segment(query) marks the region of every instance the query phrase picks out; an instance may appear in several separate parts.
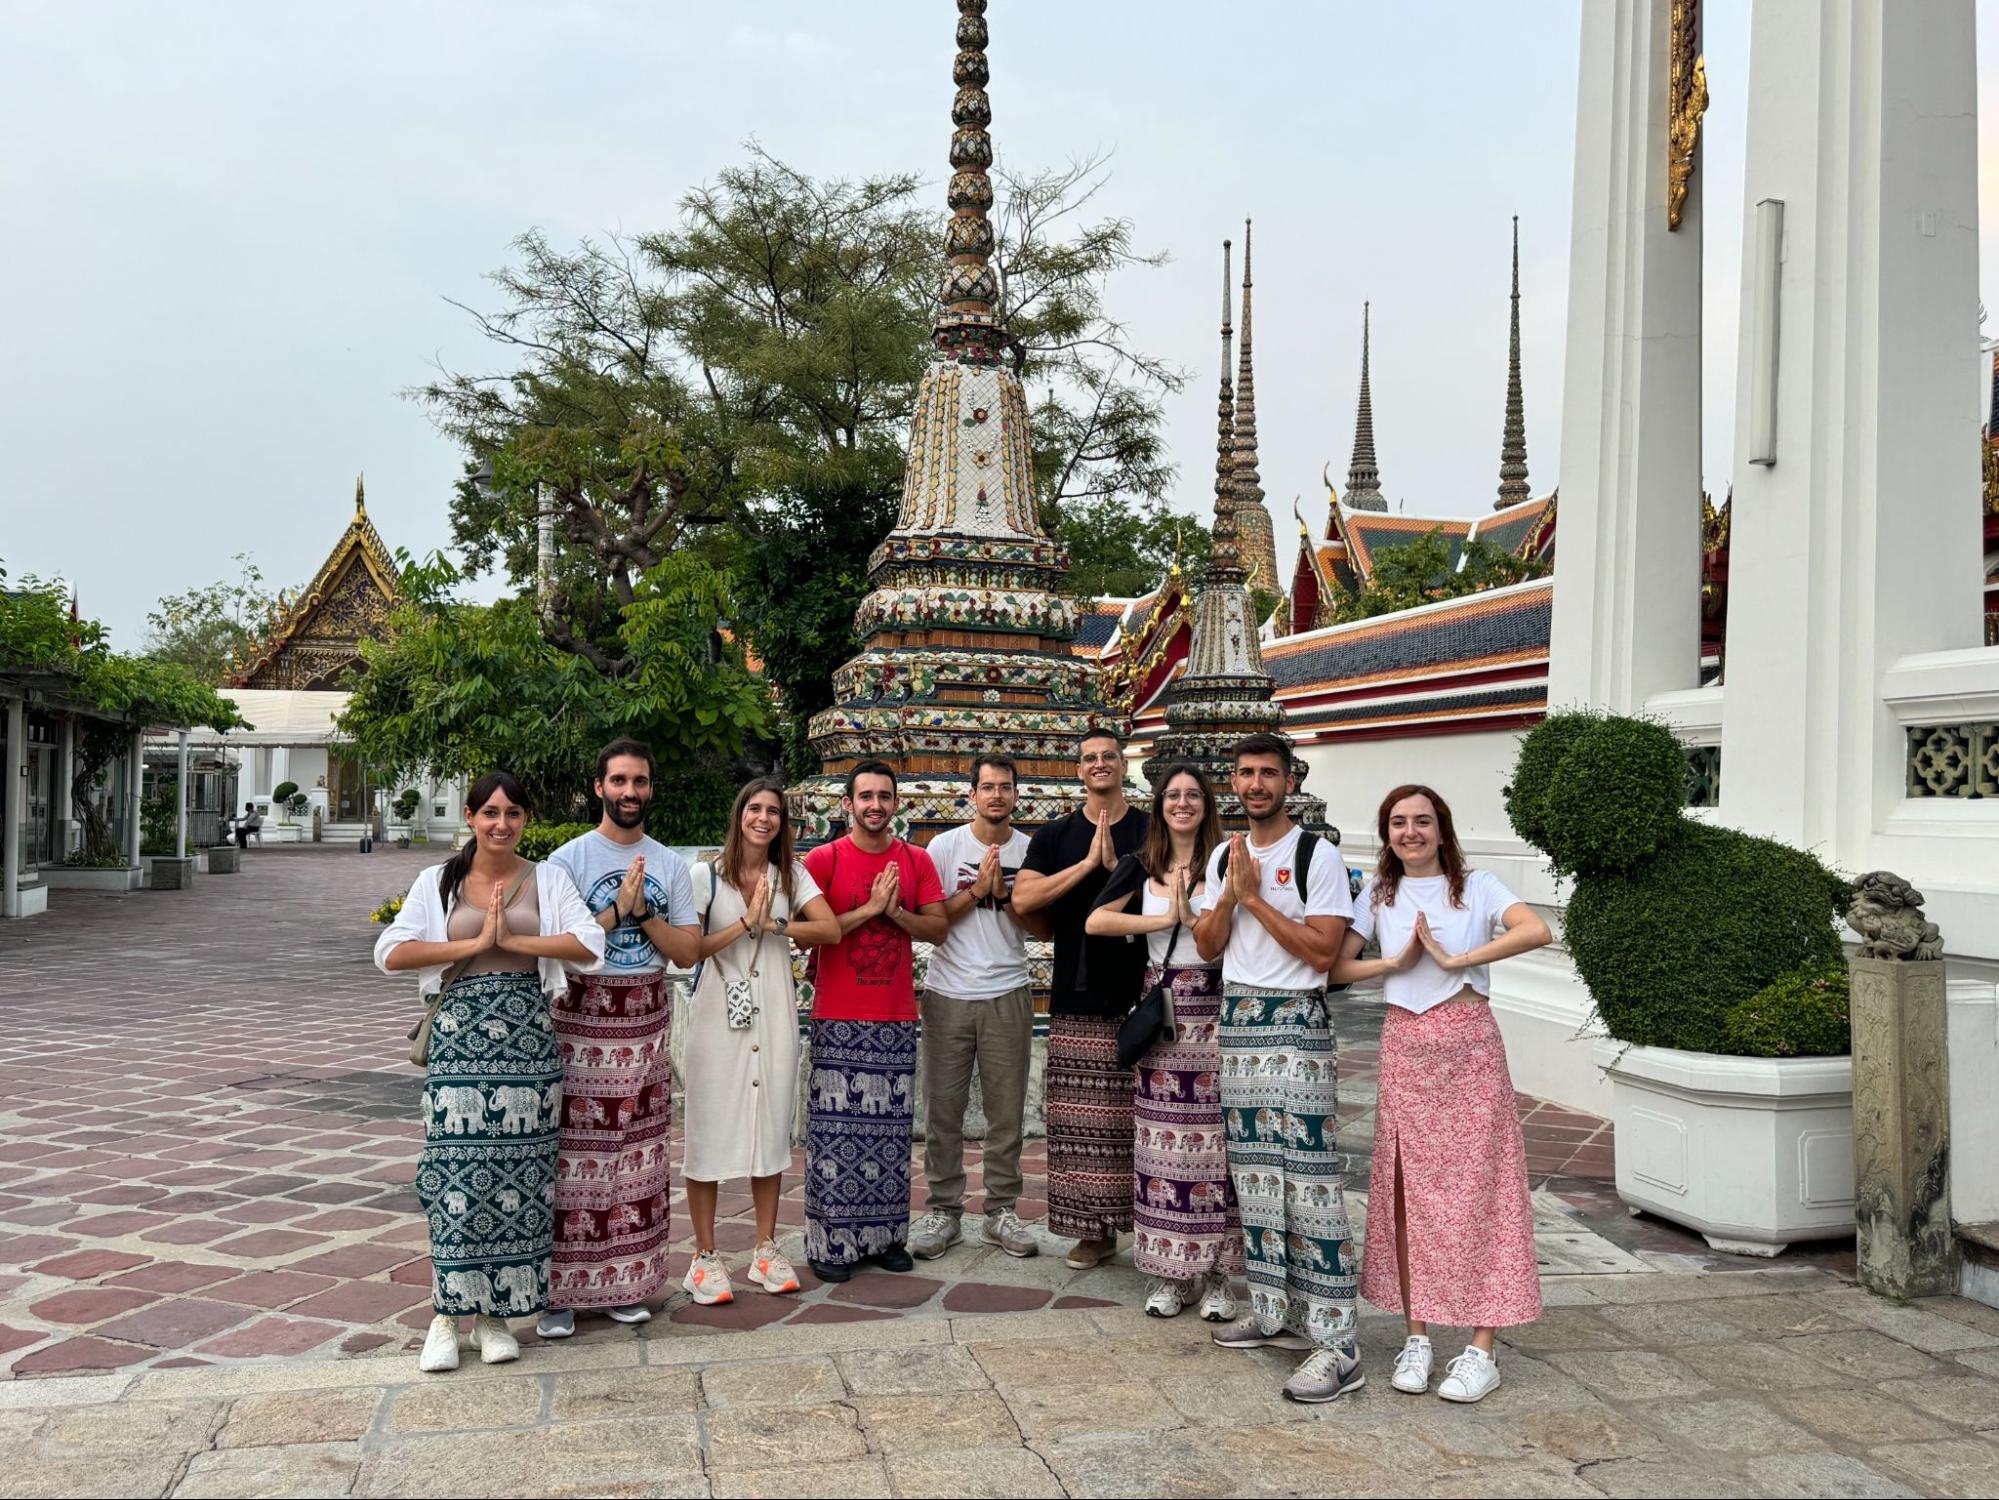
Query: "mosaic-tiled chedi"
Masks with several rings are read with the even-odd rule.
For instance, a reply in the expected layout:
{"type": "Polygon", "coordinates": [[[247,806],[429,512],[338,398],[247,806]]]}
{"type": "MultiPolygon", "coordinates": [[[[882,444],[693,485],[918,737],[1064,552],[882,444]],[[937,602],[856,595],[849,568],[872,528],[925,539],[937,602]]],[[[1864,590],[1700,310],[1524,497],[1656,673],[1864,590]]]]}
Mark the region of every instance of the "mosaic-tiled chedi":
{"type": "MultiPolygon", "coordinates": [[[[1285,710],[1274,698],[1274,682],[1263,666],[1242,552],[1239,503],[1247,496],[1261,511],[1253,374],[1251,246],[1246,222],[1240,367],[1234,388],[1230,378],[1231,326],[1229,244],[1224,242],[1222,357],[1218,402],[1217,451],[1211,552],[1193,597],[1190,653],[1185,671],[1172,685],[1165,728],[1144,768],[1154,788],[1167,767],[1183,760],[1199,766],[1216,790],[1223,819],[1234,827],[1242,822],[1241,805],[1229,789],[1235,743],[1252,732],[1279,732],[1285,710]]],[[[1325,826],[1324,801],[1298,793],[1286,800],[1292,818],[1311,827],[1325,826]]]]}
{"type": "Polygon", "coordinates": [[[1022,797],[1017,820],[1029,828],[1061,815],[1081,801],[1073,770],[1079,738],[1096,723],[1126,726],[1099,694],[1097,667],[1065,650],[1079,623],[1074,601],[1059,592],[1069,561],[1040,525],[1032,485],[1027,402],[1000,313],[992,231],[986,0],[959,0],[946,274],[933,333],[934,352],[919,388],[897,525],[870,559],[870,591],[856,615],[863,650],[835,674],[836,705],[812,718],[809,731],[825,772],[792,791],[791,810],[802,839],[813,844],[838,833],[845,772],[863,759],[881,759],[898,770],[908,835],[920,841],[971,816],[965,774],[973,753],[998,747],[1019,762],[1022,797]]]}

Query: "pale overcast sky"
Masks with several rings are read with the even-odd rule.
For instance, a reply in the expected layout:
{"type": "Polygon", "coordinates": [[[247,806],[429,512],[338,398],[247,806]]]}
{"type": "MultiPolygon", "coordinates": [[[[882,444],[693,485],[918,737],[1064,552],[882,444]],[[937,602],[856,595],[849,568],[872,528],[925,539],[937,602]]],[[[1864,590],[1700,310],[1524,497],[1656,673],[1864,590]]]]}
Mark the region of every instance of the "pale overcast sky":
{"type": "MultiPolygon", "coordinates": [[[[444,544],[457,454],[399,392],[443,364],[484,368],[489,351],[447,297],[491,306],[481,275],[505,262],[511,237],[536,225],[558,240],[670,224],[682,193],[740,157],[747,137],[815,175],[920,170],[942,206],[955,19],[948,0],[683,5],[591,3],[63,4],[0,0],[1,281],[9,290],[0,363],[0,558],[11,573],[62,574],[130,649],[156,597],[226,575],[231,553],[248,550],[274,583],[302,583],[346,524],[357,470],[385,539],[419,553],[444,544]]],[[[1194,372],[1169,415],[1183,505],[1205,515],[1211,479],[1218,242],[1255,216],[1258,389],[1264,483],[1288,568],[1296,493],[1316,534],[1324,525],[1323,462],[1343,482],[1351,441],[1362,299],[1374,302],[1372,387],[1383,487],[1413,513],[1477,514],[1494,496],[1504,392],[1508,216],[1521,215],[1525,377],[1531,484],[1541,494],[1557,477],[1578,23],[1575,3],[1123,4],[998,0],[991,6],[994,133],[1003,158],[1030,169],[1110,148],[1116,173],[1101,200],[1173,263],[1121,279],[1111,304],[1138,344],[1194,372]]],[[[1726,488],[1731,441],[1748,0],[1709,0],[1706,190],[1709,287],[1706,464],[1711,489],[1726,488]]],[[[1981,7],[1981,85],[1990,96],[1999,7],[1981,7]]],[[[1999,164],[1999,141],[1987,123],[1986,179],[1999,164]]],[[[1986,285],[1996,262],[1987,188],[1986,285]]]]}

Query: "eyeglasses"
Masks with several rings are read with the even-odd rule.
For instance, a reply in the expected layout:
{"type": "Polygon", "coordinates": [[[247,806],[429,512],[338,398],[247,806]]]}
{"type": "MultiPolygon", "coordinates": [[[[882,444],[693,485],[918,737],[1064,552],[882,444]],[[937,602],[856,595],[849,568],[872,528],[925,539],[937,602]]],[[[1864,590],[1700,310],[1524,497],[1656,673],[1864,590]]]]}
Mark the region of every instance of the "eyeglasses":
{"type": "Polygon", "coordinates": [[[1103,753],[1085,754],[1080,757],[1080,764],[1085,766],[1098,765],[1109,765],[1118,763],[1122,759],[1121,752],[1101,752],[1103,753]]]}

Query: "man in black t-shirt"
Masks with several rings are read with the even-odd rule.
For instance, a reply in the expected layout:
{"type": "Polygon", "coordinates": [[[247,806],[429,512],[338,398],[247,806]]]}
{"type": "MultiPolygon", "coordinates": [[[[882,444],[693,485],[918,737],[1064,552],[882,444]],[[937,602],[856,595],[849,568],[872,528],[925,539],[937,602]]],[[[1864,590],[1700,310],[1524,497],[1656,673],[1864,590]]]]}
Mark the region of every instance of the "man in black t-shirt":
{"type": "Polygon", "coordinates": [[[1014,909],[1023,915],[1045,910],[1053,932],[1050,1041],[1045,1085],[1050,1229],[1078,1241],[1066,1263],[1083,1270],[1114,1258],[1120,1233],[1131,1230],[1133,1210],[1133,1090],[1130,1070],[1117,1066],[1116,1027],[1136,996],[1135,952],[1141,968],[1145,947],[1115,939],[1084,939],[1084,924],[1097,895],[1120,857],[1140,850],[1147,832],[1148,815],[1126,803],[1123,744],[1111,730],[1098,728],[1086,735],[1079,746],[1078,774],[1086,793],[1085,806],[1034,833],[1014,887],[1014,909]]]}

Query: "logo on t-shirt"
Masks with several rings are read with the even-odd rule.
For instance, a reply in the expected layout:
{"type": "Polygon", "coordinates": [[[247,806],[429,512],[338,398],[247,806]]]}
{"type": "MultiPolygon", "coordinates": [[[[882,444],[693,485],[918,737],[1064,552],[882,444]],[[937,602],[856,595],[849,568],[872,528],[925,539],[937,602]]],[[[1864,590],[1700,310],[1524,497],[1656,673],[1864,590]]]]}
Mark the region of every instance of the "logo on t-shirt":
{"type": "Polygon", "coordinates": [[[1280,888],[1289,886],[1292,872],[1289,867],[1280,867],[1275,872],[1275,881],[1280,888]]]}
{"type": "MultiPolygon", "coordinates": [[[[635,918],[628,916],[619,922],[607,936],[606,967],[615,971],[641,970],[660,966],[660,957],[635,918]]],[[[614,905],[625,871],[612,871],[601,876],[586,895],[586,903],[593,912],[600,912],[614,905]]],[[[643,881],[648,904],[657,913],[664,913],[668,905],[668,891],[649,871],[643,881]]]]}

